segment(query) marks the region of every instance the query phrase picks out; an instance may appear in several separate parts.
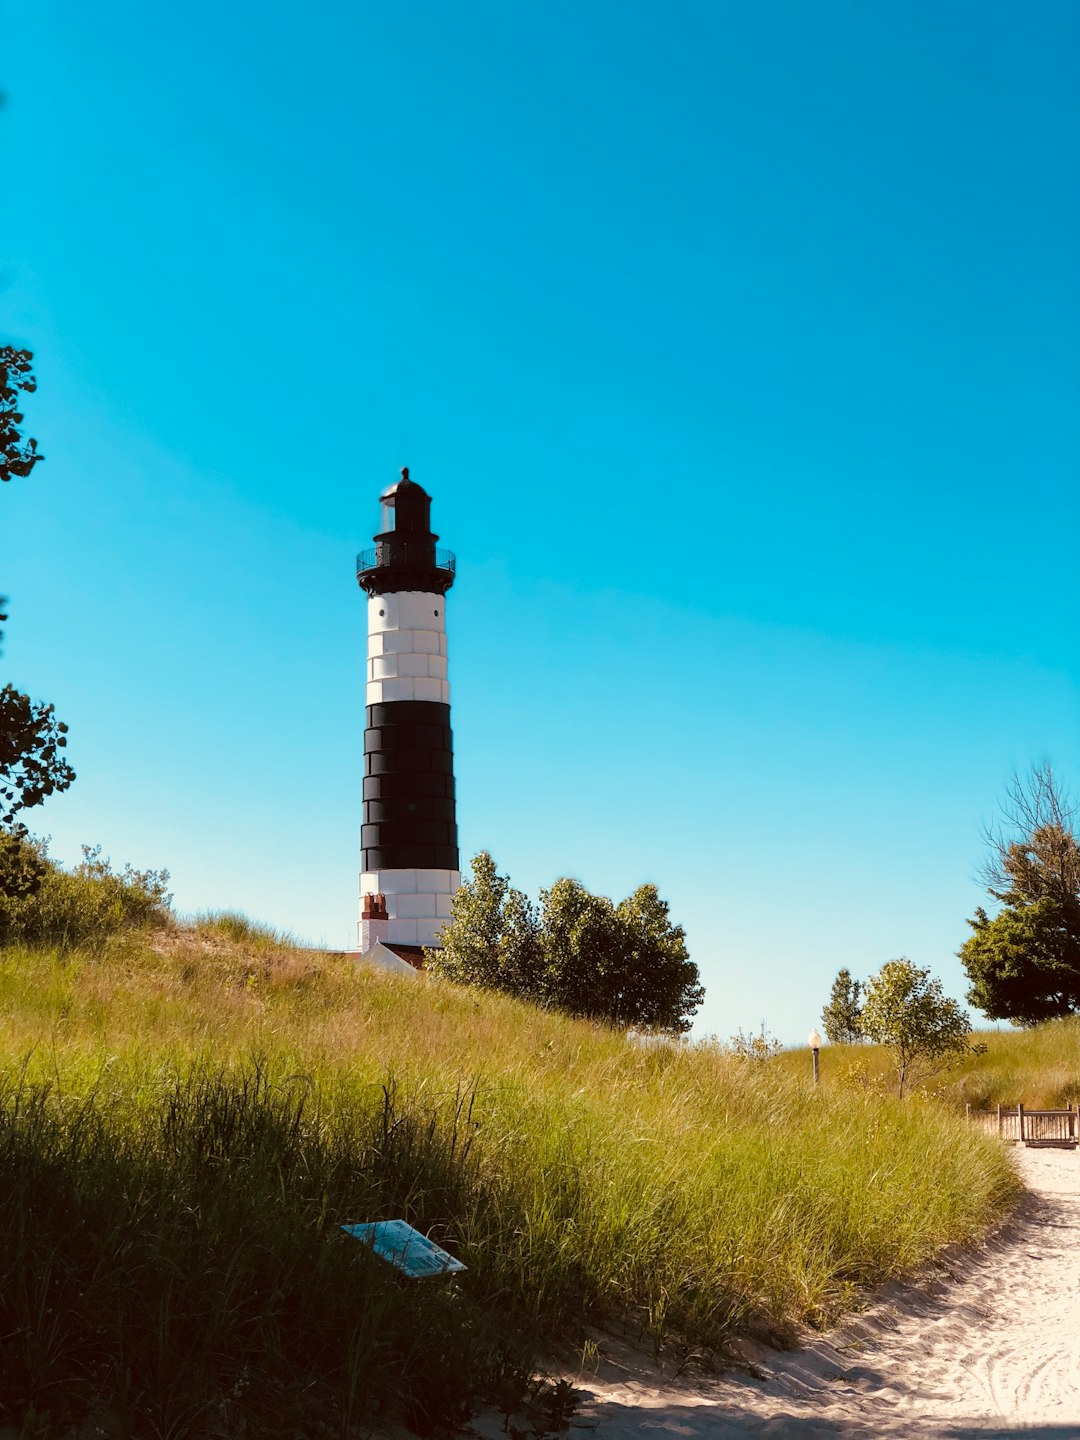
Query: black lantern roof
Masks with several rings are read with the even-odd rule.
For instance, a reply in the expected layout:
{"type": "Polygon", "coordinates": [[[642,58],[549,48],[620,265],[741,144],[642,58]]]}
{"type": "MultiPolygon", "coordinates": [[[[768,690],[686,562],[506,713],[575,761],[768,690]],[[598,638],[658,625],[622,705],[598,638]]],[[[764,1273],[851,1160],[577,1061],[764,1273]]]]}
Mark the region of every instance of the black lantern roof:
{"type": "Polygon", "coordinates": [[[375,547],[361,551],[357,557],[357,577],[359,585],[370,595],[409,591],[445,594],[454,582],[456,563],[453,552],[435,547],[439,537],[430,530],[430,495],[410,477],[406,466],[401,472],[401,479],[380,497],[383,510],[383,531],[375,536],[375,547]]]}

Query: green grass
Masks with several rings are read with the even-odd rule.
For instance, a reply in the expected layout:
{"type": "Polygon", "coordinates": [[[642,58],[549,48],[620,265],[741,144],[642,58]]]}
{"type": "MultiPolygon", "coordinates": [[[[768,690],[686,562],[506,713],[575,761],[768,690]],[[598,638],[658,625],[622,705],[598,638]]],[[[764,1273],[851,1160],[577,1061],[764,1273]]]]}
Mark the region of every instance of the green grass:
{"type": "Polygon", "coordinates": [[[269,925],[255,920],[238,911],[212,911],[198,914],[192,925],[197,933],[205,937],[216,937],[250,950],[264,951],[293,947],[297,944],[291,935],[281,932],[269,925]]]}
{"type": "MultiPolygon", "coordinates": [[[[1028,1029],[1002,1028],[976,1032],[971,1038],[984,1048],[983,1053],[971,1054],[921,1087],[923,1095],[930,1094],[961,1112],[967,1103],[974,1108],[992,1108],[998,1104],[1014,1107],[1019,1101],[1032,1108],[1058,1108],[1076,1104],[1080,1097],[1080,1016],[1072,1016],[1028,1029]]],[[[820,1055],[823,1091],[887,1091],[896,1085],[887,1051],[878,1045],[825,1046],[820,1055]]],[[[807,1050],[792,1050],[777,1057],[776,1065],[794,1078],[810,1075],[811,1059],[807,1050]]]]}
{"type": "Polygon", "coordinates": [[[1016,1196],[1006,1153],[940,1104],[896,1102],[870,1088],[810,1087],[791,1061],[740,1062],[714,1049],[644,1044],[497,996],[357,968],[348,960],[304,952],[241,917],[207,917],[193,930],[117,940],[94,952],[11,945],[0,953],[0,1421],[53,1433],[102,1409],[117,1432],[184,1438],[215,1424],[225,1433],[346,1433],[381,1413],[401,1413],[420,1431],[463,1418],[482,1397],[519,1390],[542,1346],[609,1318],[630,1319],[653,1343],[722,1351],[740,1332],[788,1340],[801,1324],[825,1325],[874,1285],[925,1260],[945,1243],[977,1239],[1016,1196]],[[401,1216],[436,1237],[469,1265],[459,1281],[408,1286],[341,1233],[340,1223],[401,1216]]]}
{"type": "Polygon", "coordinates": [[[1021,1101],[1033,1108],[1055,1108],[1080,1101],[1080,1017],[1070,1017],[1023,1031],[986,1032],[977,1037],[986,1045],[986,1054],[970,1061],[952,1077],[954,1094],[959,1101],[966,1101],[975,1106],[1013,1105],[1021,1101]]]}

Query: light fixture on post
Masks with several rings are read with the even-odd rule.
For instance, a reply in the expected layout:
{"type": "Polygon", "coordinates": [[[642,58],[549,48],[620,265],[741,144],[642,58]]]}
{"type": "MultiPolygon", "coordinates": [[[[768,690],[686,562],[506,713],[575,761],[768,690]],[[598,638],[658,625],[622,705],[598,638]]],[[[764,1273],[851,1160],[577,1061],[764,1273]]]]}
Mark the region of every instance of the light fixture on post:
{"type": "Polygon", "coordinates": [[[819,1082],[819,1053],[823,1043],[822,1037],[815,1027],[808,1034],[808,1043],[812,1052],[813,1082],[816,1087],[819,1082]]]}

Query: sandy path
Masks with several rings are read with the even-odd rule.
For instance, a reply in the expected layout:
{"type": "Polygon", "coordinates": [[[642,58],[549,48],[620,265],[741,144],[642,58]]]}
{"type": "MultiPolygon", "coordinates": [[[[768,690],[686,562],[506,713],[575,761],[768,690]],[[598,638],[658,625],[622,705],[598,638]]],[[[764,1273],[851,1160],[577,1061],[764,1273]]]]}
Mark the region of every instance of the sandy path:
{"type": "Polygon", "coordinates": [[[570,1377],[585,1396],[570,1435],[605,1440],[662,1440],[669,1435],[701,1440],[740,1440],[744,1437],[947,1437],[1029,1435],[1051,1440],[1080,1437],[1080,1152],[1021,1149],[1014,1154],[1029,1191],[1014,1218],[988,1247],[942,1270],[940,1280],[918,1286],[893,1287],[878,1305],[798,1352],[756,1352],[753,1358],[764,1378],[733,1376],[711,1381],[671,1380],[630,1352],[611,1347],[596,1374],[570,1377]]]}

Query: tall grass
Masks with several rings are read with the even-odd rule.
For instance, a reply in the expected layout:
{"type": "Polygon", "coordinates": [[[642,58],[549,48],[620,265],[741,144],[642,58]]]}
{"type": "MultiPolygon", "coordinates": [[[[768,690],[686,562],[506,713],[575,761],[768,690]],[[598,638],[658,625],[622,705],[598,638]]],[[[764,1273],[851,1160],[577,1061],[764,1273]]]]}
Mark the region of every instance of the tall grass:
{"type": "Polygon", "coordinates": [[[1025,1030],[982,1031],[977,1037],[985,1046],[985,1053],[970,1057],[949,1079],[949,1092],[958,1103],[968,1102],[974,1106],[1014,1105],[1022,1101],[1032,1108],[1055,1108],[1077,1103],[1080,1098],[1080,1016],[1073,1016],[1025,1030]]]}
{"type": "Polygon", "coordinates": [[[104,1409],[110,1418],[162,1436],[185,1436],[211,1419],[231,1433],[254,1424],[260,1434],[294,1434],[298,1426],[330,1423],[336,1430],[377,1411],[387,1400],[409,1392],[415,1422],[463,1419],[475,1390],[467,1371],[495,1377],[515,1353],[499,1341],[477,1305],[461,1307],[447,1289],[408,1290],[336,1227],[353,1213],[448,1212],[469,1180],[467,1166],[456,1161],[452,1122],[417,1128],[415,1115],[397,1114],[387,1092],[382,1106],[340,1104],[334,1117],[325,1116],[300,1076],[276,1078],[257,1064],[230,1071],[205,1063],[137,1090],[128,1077],[101,1075],[80,1091],[11,1078],[0,1093],[0,1163],[4,1176],[0,1262],[0,1413],[25,1426],[28,1411],[52,1434],[104,1409]]]}
{"type": "MultiPolygon", "coordinates": [[[[1071,1016],[1027,1029],[1002,1028],[976,1032],[972,1037],[978,1048],[921,1087],[922,1095],[932,1095],[961,1111],[966,1103],[976,1108],[1023,1103],[1032,1108],[1059,1108],[1080,1102],[1080,1016],[1071,1016]]],[[[828,1091],[887,1091],[896,1085],[888,1051],[879,1045],[827,1046],[821,1053],[822,1086],[828,1091]]],[[[777,1057],[777,1067],[793,1077],[810,1073],[811,1062],[808,1051],[788,1051],[777,1057]]]]}
{"type": "Polygon", "coordinates": [[[0,1193],[0,1414],[18,1425],[30,1409],[72,1424],[100,1405],[176,1440],[214,1425],[269,1434],[325,1424],[338,1434],[385,1408],[404,1405],[415,1429],[462,1418],[477,1399],[522,1378],[537,1347],[613,1316],[630,1317],[654,1343],[723,1349],[741,1332],[787,1340],[800,1324],[825,1324],[879,1281],[918,1264],[946,1242],[976,1238],[1011,1202],[1016,1186],[1003,1151],[939,1106],[899,1104],[870,1090],[816,1094],[777,1063],[739,1062],[713,1049],[637,1045],[614,1033],[498,997],[359,968],[266,938],[203,928],[117,944],[97,954],[12,946],[0,958],[0,1171],[9,1182],[0,1193]],[[454,1283],[402,1283],[339,1230],[340,1223],[402,1216],[462,1257],[469,1271],[454,1283]]]}
{"type": "Polygon", "coordinates": [[[256,921],[240,911],[211,911],[200,913],[195,917],[193,927],[201,937],[214,937],[229,942],[234,946],[259,951],[271,951],[296,947],[294,936],[282,932],[263,922],[256,921]]]}

